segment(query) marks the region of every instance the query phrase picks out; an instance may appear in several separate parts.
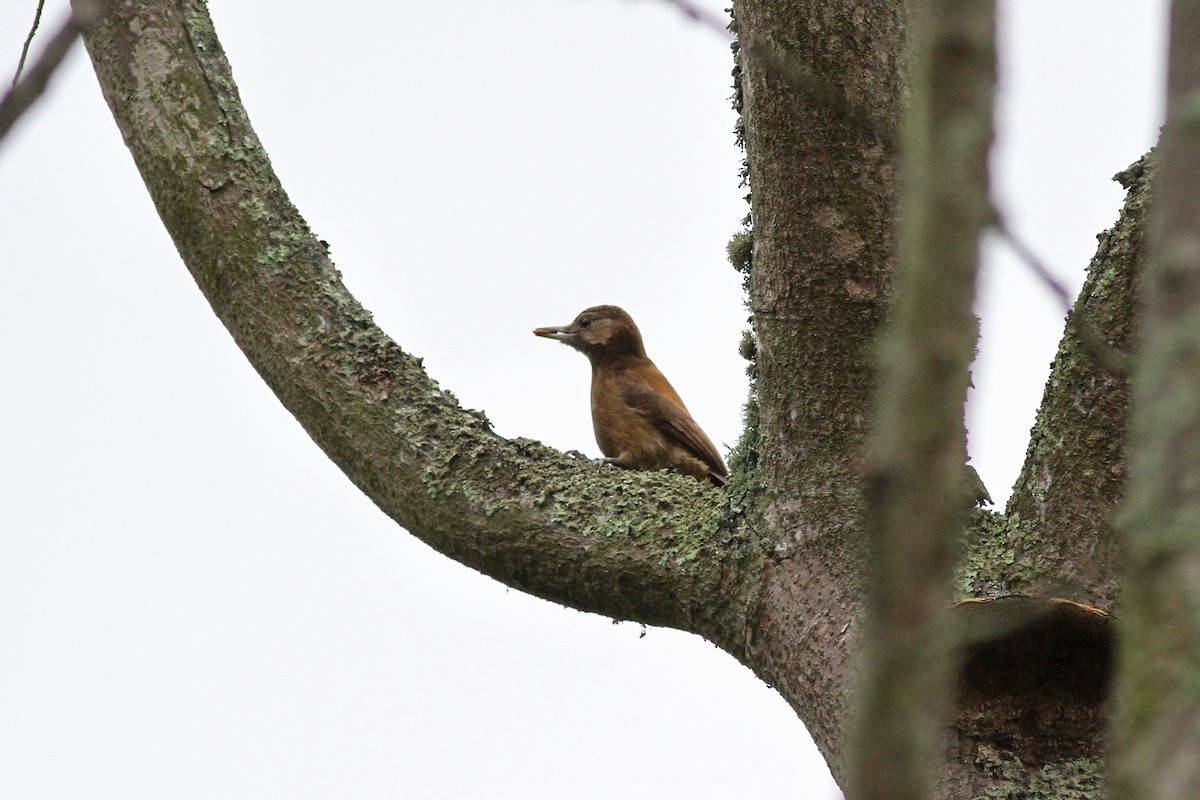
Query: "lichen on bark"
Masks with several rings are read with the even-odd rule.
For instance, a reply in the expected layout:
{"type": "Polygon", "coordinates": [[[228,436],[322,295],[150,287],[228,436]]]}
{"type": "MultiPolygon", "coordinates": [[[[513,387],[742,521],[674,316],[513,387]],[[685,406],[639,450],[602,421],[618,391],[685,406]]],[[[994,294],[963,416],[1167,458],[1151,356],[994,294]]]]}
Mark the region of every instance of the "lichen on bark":
{"type": "Polygon", "coordinates": [[[1086,343],[1075,326],[1068,323],[1048,377],[1042,403],[1031,432],[1026,459],[1003,516],[975,529],[962,572],[972,572],[972,590],[1071,598],[1112,611],[1118,600],[1117,548],[1112,517],[1123,498],[1126,479],[1126,424],[1129,406],[1127,377],[1106,367],[1094,348],[1100,345],[1124,356],[1130,352],[1137,331],[1135,300],[1142,268],[1143,230],[1153,172],[1153,156],[1147,155],[1115,177],[1127,188],[1127,197],[1116,224],[1098,237],[1099,243],[1075,306],[1102,341],[1099,345],[1086,343]]]}

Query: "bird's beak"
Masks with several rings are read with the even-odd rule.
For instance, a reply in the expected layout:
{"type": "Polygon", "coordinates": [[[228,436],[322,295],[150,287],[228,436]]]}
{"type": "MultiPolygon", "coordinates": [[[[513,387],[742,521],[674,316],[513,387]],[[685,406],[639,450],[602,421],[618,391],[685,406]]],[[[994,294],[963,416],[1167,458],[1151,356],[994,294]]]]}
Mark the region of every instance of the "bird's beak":
{"type": "Polygon", "coordinates": [[[569,344],[575,341],[578,335],[577,332],[572,331],[567,327],[554,326],[556,327],[541,327],[533,330],[534,335],[547,338],[555,339],[569,344]]]}

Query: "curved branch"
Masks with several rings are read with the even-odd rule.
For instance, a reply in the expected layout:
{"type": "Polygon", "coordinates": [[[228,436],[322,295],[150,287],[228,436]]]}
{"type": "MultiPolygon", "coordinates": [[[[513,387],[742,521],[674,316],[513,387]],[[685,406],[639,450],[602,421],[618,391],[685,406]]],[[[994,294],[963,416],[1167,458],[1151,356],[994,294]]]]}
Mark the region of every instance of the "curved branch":
{"type": "Polygon", "coordinates": [[[570,606],[616,617],[700,632],[737,654],[759,550],[740,533],[725,529],[725,496],[687,477],[626,472],[576,461],[530,440],[505,440],[492,432],[483,414],[464,410],[422,370],[421,362],[388,339],[344,286],[326,251],[287,198],[250,124],[203,1],[155,0],[116,6],[102,24],[86,34],[85,41],[106,98],[163,221],[202,292],[257,371],[328,456],[387,514],[434,548],[509,585],[570,606]]]}

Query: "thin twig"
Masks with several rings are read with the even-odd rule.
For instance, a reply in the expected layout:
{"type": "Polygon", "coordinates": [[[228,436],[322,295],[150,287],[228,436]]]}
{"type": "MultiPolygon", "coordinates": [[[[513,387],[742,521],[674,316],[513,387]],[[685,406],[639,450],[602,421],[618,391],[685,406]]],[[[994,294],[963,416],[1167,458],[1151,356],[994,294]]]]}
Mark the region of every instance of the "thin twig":
{"type": "Polygon", "coordinates": [[[668,4],[674,6],[690,19],[714,31],[729,41],[733,41],[734,37],[729,28],[729,20],[711,12],[688,0],[662,0],[668,4]]]}
{"type": "Polygon", "coordinates": [[[1101,368],[1115,375],[1122,376],[1128,374],[1128,355],[1109,344],[1092,323],[1083,306],[1075,304],[1067,287],[1053,275],[1045,263],[1007,225],[1002,218],[996,217],[993,228],[1009,248],[1058,299],[1065,312],[1069,326],[1074,328],[1082,345],[1101,368]]]}
{"type": "Polygon", "coordinates": [[[1057,298],[1067,314],[1071,314],[1073,306],[1073,300],[1070,292],[1066,285],[1057,279],[1047,266],[1006,224],[1002,219],[997,218],[994,223],[995,230],[1012,251],[1057,298]]]}
{"type": "Polygon", "coordinates": [[[25,64],[35,34],[38,29],[44,5],[44,0],[39,0],[32,25],[24,44],[19,62],[11,84],[14,87],[19,80],[25,64]]]}
{"type": "Polygon", "coordinates": [[[84,30],[96,22],[103,15],[104,3],[100,0],[80,0],[76,4],[76,10],[63,24],[50,40],[41,56],[24,77],[16,82],[0,100],[0,142],[7,135],[15,123],[44,92],[52,75],[61,64],[76,40],[84,30]]]}

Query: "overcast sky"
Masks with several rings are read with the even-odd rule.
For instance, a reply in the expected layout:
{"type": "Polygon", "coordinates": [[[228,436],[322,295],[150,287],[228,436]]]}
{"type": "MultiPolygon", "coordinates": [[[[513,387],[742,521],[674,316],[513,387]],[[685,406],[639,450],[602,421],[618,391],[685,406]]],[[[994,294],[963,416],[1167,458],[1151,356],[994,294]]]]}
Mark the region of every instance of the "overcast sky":
{"type": "MultiPolygon", "coordinates": [[[[161,227],[79,48],[38,107],[0,147],[0,577],[0,798],[629,798],[834,797],[836,792],[802,725],[771,688],[700,638],[587,615],[524,596],[435,554],[389,521],[335,469],[261,383],[202,299],[161,227]]],[[[724,245],[746,212],[733,139],[729,49],[722,39],[653,0],[557,0],[408,2],[209,0],[212,13],[252,120],[290,196],[331,250],[350,288],[388,332],[468,407],[486,410],[499,432],[597,455],[587,408],[587,361],[567,348],[529,335],[534,326],[565,323],[588,304],[619,303],[640,323],[650,353],[722,450],[738,438],[746,382],[736,348],[746,318],[738,277],[724,261],[724,245]]],[[[1001,1],[1004,70],[995,176],[1000,207],[1065,282],[1078,287],[1098,233],[1114,221],[1123,195],[1110,178],[1152,146],[1160,122],[1165,0],[1001,1]]],[[[984,336],[969,412],[973,462],[1001,505],[1015,479],[1061,328],[1063,310],[1009,258],[989,252],[980,304],[984,336]]],[[[11,76],[36,2],[0,2],[0,62],[11,76]]],[[[55,29],[66,2],[50,0],[43,29],[55,29]]]]}

